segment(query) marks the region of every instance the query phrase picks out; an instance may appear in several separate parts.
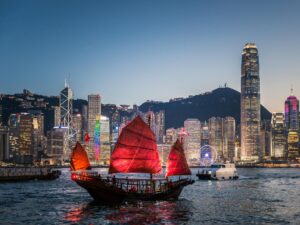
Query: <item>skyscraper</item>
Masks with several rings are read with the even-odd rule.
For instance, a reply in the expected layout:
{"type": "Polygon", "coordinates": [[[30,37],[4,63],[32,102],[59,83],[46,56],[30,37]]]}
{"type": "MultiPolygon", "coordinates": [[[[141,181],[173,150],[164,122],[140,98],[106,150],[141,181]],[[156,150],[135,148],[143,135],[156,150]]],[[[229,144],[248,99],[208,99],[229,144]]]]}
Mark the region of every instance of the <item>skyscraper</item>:
{"type": "Polygon", "coordinates": [[[224,119],[219,117],[211,117],[213,118],[209,118],[208,122],[209,126],[209,144],[217,154],[217,159],[215,160],[219,160],[219,161],[224,159],[224,127],[223,129],[224,123],[224,119]]]}
{"type": "Polygon", "coordinates": [[[72,123],[73,109],[73,93],[71,89],[67,83],[65,81],[65,86],[63,90],[60,93],[60,116],[61,118],[60,125],[67,128],[68,130],[68,136],[70,139],[73,135],[72,123]]]}
{"type": "Polygon", "coordinates": [[[201,133],[201,128],[200,121],[197,119],[186,119],[184,122],[184,126],[185,130],[188,134],[184,136],[184,145],[185,151],[187,158],[188,163],[191,165],[199,165],[200,159],[200,153],[201,133]]]}
{"type": "Polygon", "coordinates": [[[286,138],[285,133],[284,118],[284,114],[282,113],[273,113],[272,116],[272,157],[279,158],[284,158],[286,155],[286,138]]]}
{"type": "Polygon", "coordinates": [[[19,149],[22,163],[32,163],[33,161],[33,153],[34,155],[33,148],[33,138],[34,128],[33,121],[33,117],[31,114],[27,113],[21,113],[20,118],[19,128],[20,140],[20,147],[19,149]]]}
{"type": "Polygon", "coordinates": [[[285,104],[285,124],[286,133],[287,135],[290,130],[296,131],[299,131],[299,101],[296,96],[295,96],[292,94],[286,99],[285,104]]]}
{"type": "Polygon", "coordinates": [[[96,121],[97,118],[100,118],[101,112],[101,98],[99,94],[92,94],[88,95],[88,131],[90,138],[88,149],[88,154],[89,158],[93,163],[95,160],[95,154],[94,149],[95,145],[94,141],[94,136],[96,121]]]}
{"type": "Polygon", "coordinates": [[[259,65],[259,60],[257,46],[253,43],[246,43],[242,52],[241,75],[241,161],[258,161],[259,159],[261,149],[260,148],[260,122],[261,118],[260,113],[260,88],[259,65]]]}
{"type": "Polygon", "coordinates": [[[235,153],[235,136],[236,130],[235,119],[232,117],[225,117],[224,122],[224,149],[223,151],[224,159],[231,161],[234,161],[235,153]]]}
{"type": "Polygon", "coordinates": [[[299,101],[292,93],[287,99],[285,102],[285,133],[287,137],[288,147],[287,151],[288,159],[291,160],[295,160],[298,156],[299,158],[299,101]]]}
{"type": "Polygon", "coordinates": [[[109,165],[111,153],[110,136],[110,122],[108,117],[102,116],[101,115],[100,122],[100,158],[101,164],[105,165],[109,165]]]}

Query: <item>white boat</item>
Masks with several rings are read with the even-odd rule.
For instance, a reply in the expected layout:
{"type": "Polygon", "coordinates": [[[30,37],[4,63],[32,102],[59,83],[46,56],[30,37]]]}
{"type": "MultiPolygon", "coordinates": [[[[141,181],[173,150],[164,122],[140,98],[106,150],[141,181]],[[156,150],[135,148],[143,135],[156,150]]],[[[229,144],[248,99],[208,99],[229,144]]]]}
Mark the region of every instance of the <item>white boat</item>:
{"type": "Polygon", "coordinates": [[[203,168],[202,171],[197,171],[199,172],[195,175],[201,180],[229,180],[238,179],[238,177],[239,177],[236,169],[235,164],[231,163],[217,163],[213,164],[209,167],[203,168]]]}

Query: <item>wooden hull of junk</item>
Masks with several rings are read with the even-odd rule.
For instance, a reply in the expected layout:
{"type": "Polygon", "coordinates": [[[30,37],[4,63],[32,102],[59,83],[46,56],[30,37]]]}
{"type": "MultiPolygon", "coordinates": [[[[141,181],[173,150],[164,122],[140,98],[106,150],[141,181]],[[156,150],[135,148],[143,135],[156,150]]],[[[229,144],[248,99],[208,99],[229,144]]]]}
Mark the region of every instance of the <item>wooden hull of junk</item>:
{"type": "Polygon", "coordinates": [[[114,181],[112,177],[102,178],[100,176],[80,175],[76,174],[76,178],[72,178],[78,185],[87,190],[89,194],[93,197],[95,201],[100,202],[111,204],[116,204],[120,203],[124,201],[135,201],[140,200],[144,201],[167,200],[177,200],[183,188],[188,185],[194,183],[194,181],[189,179],[181,179],[177,181],[172,182],[168,182],[166,179],[162,180],[130,179],[123,179],[115,178],[114,181]],[[141,189],[140,187],[147,183],[149,187],[154,181],[157,185],[156,188],[145,188],[141,189]],[[138,189],[132,189],[136,184],[138,189]],[[157,187],[161,187],[158,190],[157,187]]]}

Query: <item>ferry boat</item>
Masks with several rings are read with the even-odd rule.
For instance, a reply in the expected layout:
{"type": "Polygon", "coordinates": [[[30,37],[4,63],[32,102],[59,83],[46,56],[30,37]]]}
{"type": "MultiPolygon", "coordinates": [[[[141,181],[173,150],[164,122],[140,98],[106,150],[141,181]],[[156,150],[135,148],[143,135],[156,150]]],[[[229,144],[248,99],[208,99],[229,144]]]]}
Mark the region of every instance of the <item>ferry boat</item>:
{"type": "Polygon", "coordinates": [[[166,170],[165,178],[153,178],[153,175],[161,173],[162,168],[158,153],[155,135],[147,124],[138,116],[123,128],[111,156],[110,165],[108,175],[101,175],[96,172],[91,170],[90,164],[85,150],[78,142],[73,150],[71,158],[71,179],[84,189],[97,201],[112,204],[117,204],[123,201],[148,200],[164,200],[177,199],[184,187],[195,182],[189,177],[182,178],[185,175],[191,175],[185,156],[181,140],[177,140],[171,149],[168,159],[166,170]],[[150,176],[148,178],[132,178],[132,173],[144,174],[144,177],[150,176]],[[130,176],[125,178],[116,177],[119,173],[130,176]],[[172,176],[176,176],[178,179],[171,179],[172,176]]]}
{"type": "Polygon", "coordinates": [[[52,168],[48,167],[0,167],[0,182],[15,182],[19,181],[38,180],[52,180],[57,179],[61,175],[61,171],[59,170],[53,170],[52,168]]]}
{"type": "Polygon", "coordinates": [[[238,179],[239,177],[236,169],[235,164],[231,163],[216,163],[214,164],[213,164],[209,167],[203,168],[201,172],[197,171],[199,172],[195,175],[201,180],[231,180],[238,179]]]}

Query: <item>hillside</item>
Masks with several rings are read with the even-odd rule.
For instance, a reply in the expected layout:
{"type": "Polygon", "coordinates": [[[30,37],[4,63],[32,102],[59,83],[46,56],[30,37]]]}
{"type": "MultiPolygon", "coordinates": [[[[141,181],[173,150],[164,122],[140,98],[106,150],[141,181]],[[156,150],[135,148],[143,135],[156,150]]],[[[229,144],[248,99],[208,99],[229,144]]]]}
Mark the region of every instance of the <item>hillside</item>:
{"type": "MultiPolygon", "coordinates": [[[[224,88],[219,88],[207,93],[193,96],[175,101],[167,102],[147,102],[142,104],[139,108],[141,111],[146,112],[149,108],[156,112],[160,110],[164,110],[166,119],[166,128],[174,127],[178,127],[182,126],[184,121],[188,118],[197,118],[201,121],[207,120],[211,117],[223,117],[230,116],[234,117],[238,125],[240,122],[240,92],[230,88],[226,87],[224,88]]],[[[271,113],[263,106],[261,106],[261,115],[262,119],[267,120],[271,120],[271,113]]]]}

